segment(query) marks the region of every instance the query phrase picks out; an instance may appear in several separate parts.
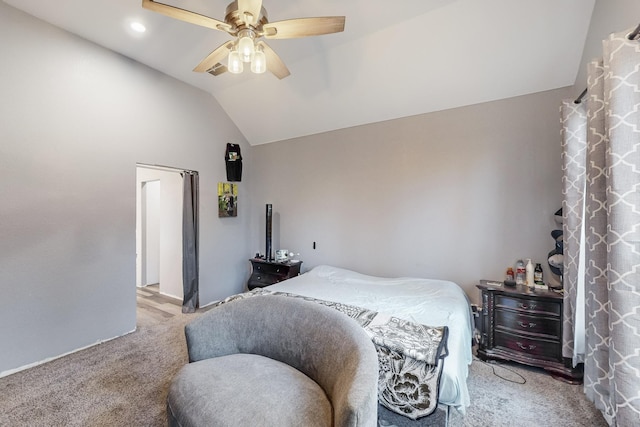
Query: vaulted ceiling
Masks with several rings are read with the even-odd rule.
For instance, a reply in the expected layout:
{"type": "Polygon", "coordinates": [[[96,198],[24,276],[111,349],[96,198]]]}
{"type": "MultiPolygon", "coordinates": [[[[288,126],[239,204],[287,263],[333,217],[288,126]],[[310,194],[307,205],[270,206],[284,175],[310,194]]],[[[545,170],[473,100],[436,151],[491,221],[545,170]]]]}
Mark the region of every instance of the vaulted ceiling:
{"type": "MultiPolygon", "coordinates": [[[[230,38],[226,33],[175,20],[142,8],[139,0],[3,0],[9,4],[50,23],[199,88],[213,95],[252,145],[260,144],[370,123],[484,102],[573,85],[577,74],[595,0],[390,0],[262,0],[271,22],[293,18],[344,15],[346,19],[345,32],[315,37],[267,41],[289,68],[291,75],[281,81],[269,73],[256,75],[246,71],[242,74],[225,73],[215,77],[206,73],[196,73],[191,70],[215,48],[230,38]],[[143,23],[148,30],[142,34],[134,33],[128,26],[134,20],[143,23]]],[[[168,4],[222,20],[229,0],[161,0],[168,4]]]]}

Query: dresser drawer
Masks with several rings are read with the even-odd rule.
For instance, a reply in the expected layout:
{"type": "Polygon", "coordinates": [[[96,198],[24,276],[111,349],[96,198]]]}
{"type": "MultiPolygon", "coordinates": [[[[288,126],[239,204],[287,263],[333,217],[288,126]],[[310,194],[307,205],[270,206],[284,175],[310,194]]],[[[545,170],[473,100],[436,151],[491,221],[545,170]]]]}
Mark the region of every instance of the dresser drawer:
{"type": "Polygon", "coordinates": [[[289,271],[289,267],[275,264],[270,264],[256,263],[253,265],[255,274],[260,275],[268,275],[272,277],[276,277],[287,278],[289,271]]]}
{"type": "Polygon", "coordinates": [[[536,358],[540,358],[557,361],[562,360],[561,355],[561,347],[559,342],[555,341],[547,340],[540,338],[533,338],[501,331],[496,329],[495,334],[495,347],[503,347],[516,352],[525,354],[536,358]]]}
{"type": "Polygon", "coordinates": [[[262,287],[271,285],[287,279],[286,274],[285,276],[279,275],[267,274],[259,273],[255,273],[250,277],[250,282],[252,286],[257,286],[262,287]]]}
{"type": "Polygon", "coordinates": [[[544,315],[560,317],[562,313],[560,303],[552,301],[547,301],[524,298],[514,296],[496,295],[495,298],[495,304],[497,309],[502,308],[506,308],[539,315],[544,315]]]}
{"type": "Polygon", "coordinates": [[[300,272],[302,261],[292,262],[279,262],[267,261],[260,259],[251,259],[252,272],[247,284],[250,291],[251,289],[258,287],[265,287],[288,279],[297,276],[300,272]]]}
{"type": "Polygon", "coordinates": [[[521,333],[539,335],[545,335],[552,339],[557,339],[561,334],[561,322],[560,318],[553,318],[529,315],[522,312],[497,309],[495,312],[495,328],[515,333],[521,333]]]}

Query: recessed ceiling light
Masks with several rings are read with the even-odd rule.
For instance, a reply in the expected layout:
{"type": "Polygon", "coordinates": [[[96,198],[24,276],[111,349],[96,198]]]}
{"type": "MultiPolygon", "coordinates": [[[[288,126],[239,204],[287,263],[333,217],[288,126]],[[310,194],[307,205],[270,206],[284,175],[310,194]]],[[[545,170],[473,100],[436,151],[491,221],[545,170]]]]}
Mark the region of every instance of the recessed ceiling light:
{"type": "Polygon", "coordinates": [[[139,22],[132,22],[130,25],[131,28],[135,31],[139,33],[143,33],[146,31],[146,27],[141,23],[139,22]]]}

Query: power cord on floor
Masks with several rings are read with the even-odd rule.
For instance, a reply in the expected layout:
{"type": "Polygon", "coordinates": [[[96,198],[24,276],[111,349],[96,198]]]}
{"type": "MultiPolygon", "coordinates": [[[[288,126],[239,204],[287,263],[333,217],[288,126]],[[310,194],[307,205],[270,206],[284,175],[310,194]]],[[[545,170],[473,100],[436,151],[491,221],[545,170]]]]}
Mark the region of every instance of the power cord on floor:
{"type": "Polygon", "coordinates": [[[484,361],[480,359],[476,356],[474,356],[473,359],[482,363],[488,366],[491,366],[493,374],[499,378],[505,381],[517,384],[521,384],[521,385],[526,383],[526,378],[514,370],[506,367],[498,362],[494,360],[484,361]],[[521,379],[521,381],[509,379],[501,375],[496,372],[496,365],[500,368],[510,372],[521,379]]]}

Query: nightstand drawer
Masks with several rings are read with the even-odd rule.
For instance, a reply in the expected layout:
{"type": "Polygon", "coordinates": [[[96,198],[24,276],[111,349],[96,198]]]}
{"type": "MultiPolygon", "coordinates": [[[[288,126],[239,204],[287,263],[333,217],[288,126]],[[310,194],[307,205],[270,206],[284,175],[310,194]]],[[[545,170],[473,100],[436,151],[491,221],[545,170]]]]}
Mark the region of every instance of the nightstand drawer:
{"type": "Polygon", "coordinates": [[[251,276],[251,280],[252,284],[259,286],[266,286],[280,282],[287,279],[286,275],[280,275],[266,274],[256,273],[251,276]]]}
{"type": "Polygon", "coordinates": [[[521,333],[539,335],[545,335],[552,339],[556,340],[561,334],[561,322],[559,318],[542,318],[539,316],[533,316],[514,311],[498,309],[495,312],[495,328],[515,333],[521,333]]]}
{"type": "Polygon", "coordinates": [[[262,274],[266,275],[286,277],[290,269],[281,265],[271,264],[257,263],[253,266],[257,274],[262,274]]]}
{"type": "Polygon", "coordinates": [[[495,333],[495,345],[498,347],[504,347],[510,350],[529,355],[533,357],[557,361],[561,359],[561,347],[559,342],[542,339],[531,338],[496,330],[495,333]]]}
{"type": "Polygon", "coordinates": [[[510,296],[496,295],[495,300],[496,308],[506,308],[540,315],[541,314],[560,317],[562,313],[561,310],[561,304],[551,301],[536,300],[527,298],[522,298],[510,296]]]}
{"type": "Polygon", "coordinates": [[[268,261],[261,259],[251,259],[252,272],[247,284],[249,291],[257,287],[265,287],[288,279],[296,276],[300,273],[301,261],[291,262],[280,262],[268,261]]]}

